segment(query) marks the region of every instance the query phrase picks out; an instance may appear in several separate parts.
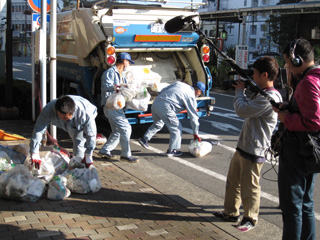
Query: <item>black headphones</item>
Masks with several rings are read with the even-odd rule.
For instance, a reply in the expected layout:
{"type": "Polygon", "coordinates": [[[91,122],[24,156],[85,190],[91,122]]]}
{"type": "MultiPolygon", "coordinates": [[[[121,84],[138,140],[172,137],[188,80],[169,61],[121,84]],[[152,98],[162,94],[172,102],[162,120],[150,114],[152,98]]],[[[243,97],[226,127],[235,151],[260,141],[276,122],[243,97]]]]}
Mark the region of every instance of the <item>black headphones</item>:
{"type": "Polygon", "coordinates": [[[290,52],[289,52],[291,63],[292,61],[293,66],[297,67],[301,67],[303,62],[302,58],[298,55],[295,55],[295,52],[296,46],[300,39],[295,39],[297,40],[292,41],[290,45],[290,52]]]}

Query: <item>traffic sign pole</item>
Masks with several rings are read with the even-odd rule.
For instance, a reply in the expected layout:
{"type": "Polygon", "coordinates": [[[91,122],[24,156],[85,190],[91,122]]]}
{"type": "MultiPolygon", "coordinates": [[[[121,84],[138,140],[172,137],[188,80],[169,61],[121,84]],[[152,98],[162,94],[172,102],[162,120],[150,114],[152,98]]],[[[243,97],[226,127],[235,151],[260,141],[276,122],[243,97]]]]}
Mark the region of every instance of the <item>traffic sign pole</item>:
{"type": "MultiPolygon", "coordinates": [[[[31,37],[32,49],[31,47],[32,61],[32,120],[35,121],[36,114],[35,107],[35,100],[36,96],[35,91],[35,59],[39,59],[39,50],[40,46],[39,42],[36,44],[39,44],[39,47],[37,53],[37,57],[35,54],[35,47],[34,47],[36,43],[35,42],[35,33],[40,30],[39,29],[41,26],[41,14],[37,13],[33,13],[32,16],[32,21],[31,28],[32,32],[31,37]]],[[[50,15],[47,15],[47,22],[50,22],[50,15]]]]}
{"type": "Polygon", "coordinates": [[[13,86],[12,57],[12,49],[13,51],[12,42],[12,29],[11,22],[11,13],[12,7],[11,0],[7,0],[7,18],[6,39],[5,46],[6,52],[6,82],[5,86],[6,92],[5,90],[6,107],[8,108],[12,108],[13,106],[13,86]]]}
{"type": "MultiPolygon", "coordinates": [[[[51,101],[55,99],[56,99],[56,48],[56,33],[57,25],[57,0],[52,0],[52,8],[50,12],[50,20],[51,18],[50,25],[50,99],[51,101]]],[[[56,126],[55,126],[51,124],[50,129],[51,136],[56,139],[56,126]]]]}
{"type": "MultiPolygon", "coordinates": [[[[39,45],[39,51],[40,73],[40,83],[41,99],[42,107],[46,106],[47,100],[47,96],[46,91],[47,93],[46,78],[46,57],[47,49],[46,51],[47,45],[46,33],[47,19],[47,13],[51,8],[50,0],[27,0],[30,7],[34,12],[41,13],[41,20],[40,29],[39,36],[40,34],[39,45]]],[[[35,84],[34,74],[35,54],[33,50],[32,66],[33,72],[32,80],[33,84],[32,91],[32,98],[33,106],[32,110],[33,120],[35,117],[35,106],[34,102],[35,94],[34,92],[35,84]]],[[[32,32],[32,41],[33,45],[35,44],[34,37],[34,32],[32,32]]],[[[31,30],[34,31],[34,28],[31,30]]]]}
{"type": "Polygon", "coordinates": [[[46,76],[47,71],[46,66],[46,54],[47,52],[46,47],[47,49],[46,32],[47,20],[46,15],[47,9],[47,0],[42,0],[41,9],[41,17],[40,38],[40,46],[39,50],[40,58],[39,56],[40,64],[40,81],[41,97],[42,109],[47,103],[47,95],[46,76]]]}

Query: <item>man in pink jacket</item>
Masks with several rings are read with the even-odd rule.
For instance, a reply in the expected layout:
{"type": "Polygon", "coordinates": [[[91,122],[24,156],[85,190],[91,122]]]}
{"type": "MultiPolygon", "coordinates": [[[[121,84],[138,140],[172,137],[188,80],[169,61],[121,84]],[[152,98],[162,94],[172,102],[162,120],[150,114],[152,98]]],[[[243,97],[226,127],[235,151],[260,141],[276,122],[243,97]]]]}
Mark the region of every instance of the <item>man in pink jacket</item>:
{"type": "Polygon", "coordinates": [[[295,240],[306,239],[313,240],[316,238],[315,229],[315,217],[313,209],[313,194],[315,174],[308,170],[304,156],[301,155],[301,137],[307,133],[318,134],[320,127],[320,68],[314,64],[314,51],[310,43],[306,39],[299,38],[288,44],[284,50],[284,59],[291,73],[300,80],[295,89],[294,94],[288,103],[281,103],[279,108],[285,110],[274,109],[278,114],[278,118],[284,125],[286,130],[283,135],[280,147],[279,170],[278,179],[280,206],[282,212],[283,222],[283,235],[282,239],[289,240],[295,240]]]}

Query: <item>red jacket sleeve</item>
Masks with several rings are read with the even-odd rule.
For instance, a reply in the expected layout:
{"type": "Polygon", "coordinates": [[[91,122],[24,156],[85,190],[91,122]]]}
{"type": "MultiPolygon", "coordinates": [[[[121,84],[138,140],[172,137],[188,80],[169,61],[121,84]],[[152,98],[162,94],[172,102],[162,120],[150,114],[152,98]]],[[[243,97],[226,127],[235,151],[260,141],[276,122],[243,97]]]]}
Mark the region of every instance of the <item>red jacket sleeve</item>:
{"type": "MultiPolygon", "coordinates": [[[[284,123],[287,129],[291,131],[320,131],[320,95],[319,97],[320,89],[320,75],[316,74],[310,73],[303,78],[298,85],[294,94],[295,100],[297,103],[300,113],[291,113],[287,115],[284,123]]],[[[316,71],[320,73],[320,70],[315,69],[316,71]]]]}

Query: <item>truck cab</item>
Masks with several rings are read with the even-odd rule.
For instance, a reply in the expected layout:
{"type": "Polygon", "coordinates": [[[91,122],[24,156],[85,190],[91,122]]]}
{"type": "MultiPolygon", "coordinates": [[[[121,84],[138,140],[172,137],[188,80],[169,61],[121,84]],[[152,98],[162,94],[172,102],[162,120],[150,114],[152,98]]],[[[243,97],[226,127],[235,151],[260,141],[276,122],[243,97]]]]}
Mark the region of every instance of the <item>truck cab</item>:
{"type": "MultiPolygon", "coordinates": [[[[58,96],[62,94],[75,94],[85,97],[97,106],[101,111],[101,94],[100,89],[102,73],[115,64],[117,54],[121,52],[128,52],[135,63],[126,71],[127,77],[146,85],[151,97],[147,111],[137,111],[125,107],[125,112],[130,124],[142,124],[152,122],[151,105],[154,99],[162,88],[177,81],[181,81],[191,85],[199,80],[206,85],[206,95],[197,98],[199,117],[206,117],[212,109],[216,99],[209,96],[209,92],[212,87],[212,77],[203,60],[202,43],[199,35],[189,28],[171,34],[165,31],[165,22],[177,16],[185,16],[198,15],[195,9],[195,3],[191,2],[189,7],[166,6],[167,2],[158,1],[154,2],[144,1],[137,1],[133,4],[104,0],[85,4],[79,7],[66,9],[57,14],[57,82],[58,96]]],[[[182,112],[177,115],[179,119],[187,118],[186,112],[182,112]]]]}

